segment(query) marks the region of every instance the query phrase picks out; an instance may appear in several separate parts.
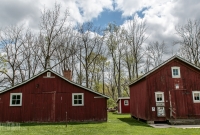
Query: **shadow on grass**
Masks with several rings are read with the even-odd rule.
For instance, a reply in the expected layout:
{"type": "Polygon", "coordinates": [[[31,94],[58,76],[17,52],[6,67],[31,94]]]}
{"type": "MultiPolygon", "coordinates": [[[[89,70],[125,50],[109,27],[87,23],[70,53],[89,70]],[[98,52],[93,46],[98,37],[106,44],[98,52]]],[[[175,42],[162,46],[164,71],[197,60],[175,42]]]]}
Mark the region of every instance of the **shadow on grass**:
{"type": "Polygon", "coordinates": [[[132,126],[139,126],[150,127],[152,126],[150,126],[144,122],[136,120],[135,118],[118,118],[119,120],[128,124],[132,126]]]}
{"type": "Polygon", "coordinates": [[[48,123],[38,123],[34,122],[36,123],[32,122],[34,123],[20,123],[20,126],[23,126],[21,127],[26,126],[52,126],[50,125],[55,126],[61,126],[72,125],[76,125],[91,124],[96,124],[107,123],[105,122],[68,122],[66,125],[66,122],[51,123],[46,122],[48,123]]]}

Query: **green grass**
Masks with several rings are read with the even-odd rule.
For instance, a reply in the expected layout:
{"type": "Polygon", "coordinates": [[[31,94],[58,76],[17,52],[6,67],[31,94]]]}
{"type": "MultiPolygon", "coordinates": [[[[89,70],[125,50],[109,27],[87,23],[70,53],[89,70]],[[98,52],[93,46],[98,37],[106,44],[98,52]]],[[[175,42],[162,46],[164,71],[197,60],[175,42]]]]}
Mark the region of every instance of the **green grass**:
{"type": "Polygon", "coordinates": [[[108,113],[108,120],[107,122],[97,123],[91,122],[85,123],[87,122],[81,123],[68,123],[68,126],[66,127],[65,123],[44,123],[40,124],[36,123],[24,123],[20,124],[20,128],[9,128],[5,126],[0,126],[0,135],[13,135],[11,134],[18,135],[199,135],[200,133],[200,129],[185,129],[169,128],[161,129],[153,128],[149,126],[145,123],[136,120],[130,117],[130,115],[124,115],[108,113]]]}

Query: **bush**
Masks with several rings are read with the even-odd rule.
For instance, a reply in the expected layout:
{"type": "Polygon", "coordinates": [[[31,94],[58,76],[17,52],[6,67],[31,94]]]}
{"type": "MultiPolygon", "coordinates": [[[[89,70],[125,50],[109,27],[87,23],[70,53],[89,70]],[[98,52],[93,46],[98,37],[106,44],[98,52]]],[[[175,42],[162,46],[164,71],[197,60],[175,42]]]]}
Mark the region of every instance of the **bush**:
{"type": "Polygon", "coordinates": [[[116,102],[112,99],[111,98],[107,100],[107,107],[110,108],[115,108],[116,106],[116,102]]]}

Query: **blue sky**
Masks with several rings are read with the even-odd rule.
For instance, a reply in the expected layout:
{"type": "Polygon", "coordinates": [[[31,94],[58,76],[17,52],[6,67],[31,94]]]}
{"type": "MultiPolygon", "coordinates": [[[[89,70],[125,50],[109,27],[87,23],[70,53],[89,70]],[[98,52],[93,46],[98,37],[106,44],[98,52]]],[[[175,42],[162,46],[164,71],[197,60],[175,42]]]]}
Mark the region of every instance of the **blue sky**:
{"type": "MultiPolygon", "coordinates": [[[[129,19],[132,16],[122,16],[123,12],[119,10],[110,10],[106,9],[96,18],[92,19],[92,21],[96,26],[100,26],[104,28],[110,23],[114,23],[118,25],[122,25],[123,24],[125,20],[129,19]]],[[[140,18],[144,18],[145,14],[144,15],[144,11],[148,9],[147,7],[144,7],[142,10],[138,11],[132,15],[137,14],[140,18]]]]}
{"type": "Polygon", "coordinates": [[[122,17],[122,13],[121,11],[113,10],[115,11],[108,10],[104,10],[98,17],[93,19],[92,21],[96,26],[100,26],[104,28],[105,26],[106,28],[107,24],[112,23],[114,23],[118,25],[122,25],[126,19],[125,17],[122,17]]]}

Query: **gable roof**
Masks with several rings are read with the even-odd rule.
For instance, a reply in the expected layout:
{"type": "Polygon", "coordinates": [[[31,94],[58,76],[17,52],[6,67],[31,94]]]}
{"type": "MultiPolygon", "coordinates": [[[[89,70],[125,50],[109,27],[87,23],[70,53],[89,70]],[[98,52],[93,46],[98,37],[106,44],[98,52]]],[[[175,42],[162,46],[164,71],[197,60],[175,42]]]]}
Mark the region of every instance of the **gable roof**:
{"type": "Polygon", "coordinates": [[[119,101],[119,100],[124,99],[130,99],[130,97],[119,97],[116,103],[120,102],[119,101]]]}
{"type": "Polygon", "coordinates": [[[71,81],[70,81],[63,76],[62,76],[59,74],[50,69],[47,69],[41,72],[29,79],[21,83],[15,85],[15,86],[7,88],[7,89],[0,91],[0,94],[8,91],[20,86],[25,84],[36,78],[46,72],[49,71],[53,73],[61,78],[67,82],[74,85],[84,89],[85,90],[89,91],[90,92],[94,93],[100,96],[107,98],[110,98],[107,96],[102,94],[92,90],[92,89],[87,88],[71,81]]]}
{"type": "Polygon", "coordinates": [[[150,74],[155,71],[169,62],[174,59],[178,59],[183,62],[199,70],[200,70],[200,68],[196,66],[188,61],[180,57],[181,56],[174,55],[174,56],[170,58],[161,64],[151,70],[140,77],[129,84],[129,87],[134,84],[140,80],[144,78],[150,74]]]}

